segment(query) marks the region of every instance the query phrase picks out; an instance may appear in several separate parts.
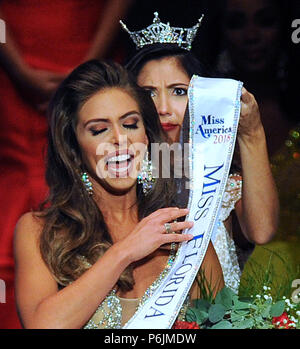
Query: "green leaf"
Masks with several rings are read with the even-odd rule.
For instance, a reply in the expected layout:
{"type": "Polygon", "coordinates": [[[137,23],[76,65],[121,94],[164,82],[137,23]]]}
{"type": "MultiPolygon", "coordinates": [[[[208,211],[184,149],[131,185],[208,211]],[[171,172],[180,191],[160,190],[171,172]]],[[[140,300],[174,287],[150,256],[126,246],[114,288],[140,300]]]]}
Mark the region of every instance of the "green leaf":
{"type": "Polygon", "coordinates": [[[230,316],[230,319],[232,323],[239,322],[243,320],[244,320],[244,316],[239,315],[232,312],[230,316]]]}
{"type": "Polygon", "coordinates": [[[208,313],[203,311],[197,311],[196,315],[197,317],[197,322],[199,325],[205,322],[208,318],[208,313]]]}
{"type": "Polygon", "coordinates": [[[201,299],[197,299],[193,301],[193,303],[194,307],[200,310],[208,312],[208,308],[209,309],[211,305],[207,300],[201,299]]]}
{"type": "Polygon", "coordinates": [[[256,324],[257,323],[264,323],[265,322],[265,318],[264,320],[263,318],[260,314],[256,314],[255,317],[256,324]]]}
{"type": "Polygon", "coordinates": [[[250,303],[249,304],[249,310],[252,309],[256,311],[258,308],[258,306],[254,304],[250,303]]]}
{"type": "Polygon", "coordinates": [[[234,323],[234,324],[233,328],[236,329],[251,329],[253,327],[254,323],[253,319],[246,319],[244,320],[243,320],[239,322],[234,323]]]}
{"type": "Polygon", "coordinates": [[[186,321],[191,322],[196,322],[196,315],[194,310],[196,309],[194,308],[188,308],[186,314],[186,321]]]}
{"type": "Polygon", "coordinates": [[[208,313],[208,317],[210,322],[215,323],[223,319],[224,316],[226,312],[226,308],[221,304],[213,304],[209,309],[208,313]]]}
{"type": "Polygon", "coordinates": [[[215,299],[215,304],[223,304],[226,309],[227,310],[231,309],[233,304],[233,298],[235,295],[235,293],[229,288],[225,287],[220,291],[219,291],[215,299]]]}
{"type": "Polygon", "coordinates": [[[223,320],[215,324],[210,328],[212,329],[230,329],[232,328],[232,324],[228,321],[227,320],[223,320]]]}
{"type": "Polygon", "coordinates": [[[233,299],[234,305],[233,303],[233,308],[234,310],[249,309],[250,307],[249,303],[247,302],[243,302],[239,301],[238,297],[236,296],[234,296],[233,299]]]}
{"type": "Polygon", "coordinates": [[[268,305],[263,309],[261,314],[263,318],[268,318],[270,315],[271,305],[268,305]]]}
{"type": "Polygon", "coordinates": [[[239,310],[235,311],[235,313],[241,316],[245,316],[250,314],[250,311],[248,310],[239,310]]]}
{"type": "Polygon", "coordinates": [[[271,306],[270,314],[272,317],[276,317],[282,315],[283,311],[284,313],[285,305],[285,301],[282,300],[277,302],[271,306]]]}
{"type": "Polygon", "coordinates": [[[242,321],[247,314],[248,316],[249,312],[246,310],[240,310],[236,311],[231,311],[230,317],[232,322],[238,321],[242,321]]]}
{"type": "Polygon", "coordinates": [[[200,325],[203,323],[208,319],[208,313],[203,311],[196,308],[189,308],[187,311],[186,316],[186,320],[190,322],[198,322],[196,323],[200,325]]]}

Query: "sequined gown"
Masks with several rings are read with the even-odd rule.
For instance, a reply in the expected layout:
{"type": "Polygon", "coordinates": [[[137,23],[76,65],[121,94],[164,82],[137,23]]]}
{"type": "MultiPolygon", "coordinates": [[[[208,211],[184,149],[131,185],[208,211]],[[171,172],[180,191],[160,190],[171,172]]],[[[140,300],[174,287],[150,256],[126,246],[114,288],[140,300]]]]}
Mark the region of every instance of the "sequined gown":
{"type": "MultiPolygon", "coordinates": [[[[241,198],[242,178],[238,175],[230,175],[227,184],[223,198],[219,222],[217,228],[212,236],[212,241],[222,268],[224,278],[225,286],[230,287],[237,294],[241,275],[241,269],[239,265],[238,257],[234,241],[230,232],[228,232],[223,222],[228,218],[236,203],[241,198]]],[[[119,297],[114,290],[112,291],[99,306],[95,313],[83,328],[89,329],[122,328],[134,314],[137,310],[144,302],[155,290],[170,267],[173,256],[170,256],[166,267],[153,284],[149,286],[144,295],[141,299],[129,299],[119,297]]],[[[187,298],[183,305],[179,315],[179,319],[184,319],[186,309],[189,304],[189,299],[187,298]]]]}

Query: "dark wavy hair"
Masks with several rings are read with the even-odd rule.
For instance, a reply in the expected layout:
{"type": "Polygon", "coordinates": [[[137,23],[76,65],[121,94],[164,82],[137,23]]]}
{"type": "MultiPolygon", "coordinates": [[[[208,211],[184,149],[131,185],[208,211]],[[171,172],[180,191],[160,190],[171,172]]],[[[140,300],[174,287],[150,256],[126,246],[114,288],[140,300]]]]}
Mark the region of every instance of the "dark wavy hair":
{"type": "Polygon", "coordinates": [[[217,74],[213,70],[208,63],[200,60],[190,51],[188,51],[179,47],[175,44],[162,44],[159,43],[155,44],[149,45],[137,51],[137,53],[128,60],[125,65],[128,70],[129,70],[137,77],[139,73],[143,67],[146,63],[152,60],[159,60],[168,57],[175,57],[179,62],[183,68],[190,78],[195,74],[205,77],[212,77],[217,74]]]}
{"type": "MultiPolygon", "coordinates": [[[[81,173],[86,170],[76,136],[77,114],[84,103],[96,93],[103,89],[118,88],[127,92],[138,104],[150,145],[152,143],[160,143],[166,141],[154,104],[149,94],[136,85],[135,81],[125,69],[117,64],[92,60],[77,67],[62,83],[55,94],[50,104],[49,111],[49,122],[50,126],[47,159],[46,178],[50,191],[47,199],[42,205],[38,216],[42,218],[44,223],[40,241],[40,248],[42,256],[60,286],[65,286],[76,279],[112,245],[112,241],[102,213],[94,201],[93,197],[88,194],[81,179],[81,173]]],[[[172,205],[175,191],[171,179],[158,178],[151,192],[145,197],[138,183],[137,188],[138,217],[141,219],[160,208],[172,205]]],[[[124,290],[130,290],[134,283],[130,266],[122,274],[117,285],[124,290]]]]}

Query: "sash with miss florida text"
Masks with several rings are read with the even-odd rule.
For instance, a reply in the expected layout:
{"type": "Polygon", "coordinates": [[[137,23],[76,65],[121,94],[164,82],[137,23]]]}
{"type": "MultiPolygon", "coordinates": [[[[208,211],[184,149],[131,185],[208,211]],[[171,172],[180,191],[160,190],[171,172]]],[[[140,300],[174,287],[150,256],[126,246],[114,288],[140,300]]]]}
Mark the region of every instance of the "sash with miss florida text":
{"type": "Polygon", "coordinates": [[[187,232],[194,235],[194,239],[181,244],[171,268],[151,297],[138,310],[123,328],[132,329],[167,329],[172,327],[195,279],[204,257],[213,231],[216,227],[223,195],[228,177],[235,144],[240,111],[240,102],[242,82],[230,79],[204,78],[197,76],[193,76],[188,91],[190,121],[189,122],[189,141],[190,145],[189,162],[189,174],[190,186],[188,202],[189,212],[187,219],[194,221],[194,226],[187,232]]]}

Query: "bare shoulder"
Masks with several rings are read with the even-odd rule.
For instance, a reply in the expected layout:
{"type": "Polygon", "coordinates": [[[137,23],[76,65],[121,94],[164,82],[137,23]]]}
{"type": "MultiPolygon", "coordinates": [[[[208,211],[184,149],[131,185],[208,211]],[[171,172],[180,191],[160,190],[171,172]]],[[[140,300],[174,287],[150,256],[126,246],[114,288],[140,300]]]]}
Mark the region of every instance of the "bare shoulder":
{"type": "Polygon", "coordinates": [[[37,244],[38,244],[41,232],[42,232],[44,224],[43,218],[37,213],[33,212],[29,212],[22,215],[19,219],[16,225],[14,235],[15,248],[24,247],[25,244],[27,248],[32,247],[37,244]]]}
{"type": "Polygon", "coordinates": [[[43,218],[36,213],[29,212],[20,217],[15,229],[14,242],[15,276],[15,289],[17,308],[25,328],[34,315],[34,313],[40,303],[45,299],[58,291],[57,283],[41,253],[40,244],[40,239],[44,225],[43,218]]]}
{"type": "Polygon", "coordinates": [[[27,212],[20,217],[17,223],[17,228],[19,229],[25,228],[40,229],[43,227],[43,220],[40,212],[27,212]]]}

